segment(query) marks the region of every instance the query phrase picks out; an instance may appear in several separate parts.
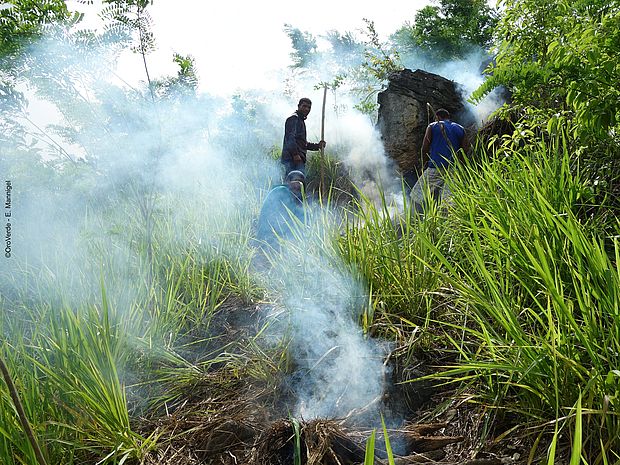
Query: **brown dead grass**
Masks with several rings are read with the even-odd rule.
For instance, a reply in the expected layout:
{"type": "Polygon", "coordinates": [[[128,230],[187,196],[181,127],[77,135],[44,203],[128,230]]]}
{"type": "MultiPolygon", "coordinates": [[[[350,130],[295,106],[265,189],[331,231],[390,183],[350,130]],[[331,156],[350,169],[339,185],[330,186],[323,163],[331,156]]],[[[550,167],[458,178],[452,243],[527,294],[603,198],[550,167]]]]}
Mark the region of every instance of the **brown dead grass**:
{"type": "MultiPolygon", "coordinates": [[[[350,438],[349,434],[336,420],[317,419],[306,422],[300,422],[300,428],[299,437],[300,441],[301,463],[308,465],[344,465],[362,462],[364,458],[364,448],[350,438]]],[[[256,465],[288,465],[294,463],[294,446],[295,434],[292,421],[282,419],[273,423],[260,437],[251,464],[256,465]]]]}
{"type": "MultiPolygon", "coordinates": [[[[268,356],[241,352],[237,353],[245,361],[232,367],[224,364],[209,368],[196,383],[189,384],[170,402],[136,425],[138,431],[146,436],[152,433],[158,435],[158,448],[145,458],[140,465],[192,465],[203,464],[226,465],[290,465],[294,464],[295,432],[292,420],[287,417],[288,406],[292,401],[281,390],[278,367],[272,366],[268,356]],[[267,367],[260,376],[256,375],[255,362],[267,367]]],[[[525,458],[524,447],[508,450],[503,444],[483,444],[481,440],[485,426],[484,410],[470,406],[464,398],[451,398],[456,393],[434,388],[434,395],[425,395],[424,405],[416,404],[417,412],[409,408],[403,418],[416,419],[388,432],[392,444],[400,444],[400,450],[408,454],[395,460],[400,465],[420,463],[450,465],[457,464],[498,465],[517,450],[525,458]],[[446,407],[436,409],[441,403],[446,407]]],[[[375,425],[359,425],[364,421],[352,411],[346,418],[299,420],[299,436],[302,465],[350,465],[364,463],[365,443],[375,425]]],[[[218,322],[218,332],[224,335],[224,342],[229,343],[256,333],[256,308],[236,309],[223,312],[227,317],[218,322]]],[[[376,438],[376,465],[387,463],[383,435],[379,425],[376,438]]],[[[386,398],[379,398],[379,410],[393,410],[386,398]]],[[[393,402],[404,402],[403,396],[395,395],[393,402]]]]}

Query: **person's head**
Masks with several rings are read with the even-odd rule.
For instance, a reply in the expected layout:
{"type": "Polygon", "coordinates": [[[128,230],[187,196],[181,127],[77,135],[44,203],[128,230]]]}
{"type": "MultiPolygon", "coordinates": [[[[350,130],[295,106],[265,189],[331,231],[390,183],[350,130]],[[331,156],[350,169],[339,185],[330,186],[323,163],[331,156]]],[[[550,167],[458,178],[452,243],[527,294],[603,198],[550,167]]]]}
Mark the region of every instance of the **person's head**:
{"type": "Polygon", "coordinates": [[[446,120],[450,119],[450,114],[448,111],[448,110],[441,108],[442,109],[437,110],[435,114],[436,120],[438,121],[442,120],[446,120]]]}
{"type": "Polygon", "coordinates": [[[295,170],[288,173],[285,179],[285,182],[288,186],[291,191],[296,194],[300,194],[303,186],[305,182],[305,176],[303,172],[295,170]]]}
{"type": "Polygon", "coordinates": [[[299,100],[298,104],[298,108],[297,113],[304,117],[305,117],[310,113],[312,104],[311,100],[308,98],[304,97],[299,100]]]}

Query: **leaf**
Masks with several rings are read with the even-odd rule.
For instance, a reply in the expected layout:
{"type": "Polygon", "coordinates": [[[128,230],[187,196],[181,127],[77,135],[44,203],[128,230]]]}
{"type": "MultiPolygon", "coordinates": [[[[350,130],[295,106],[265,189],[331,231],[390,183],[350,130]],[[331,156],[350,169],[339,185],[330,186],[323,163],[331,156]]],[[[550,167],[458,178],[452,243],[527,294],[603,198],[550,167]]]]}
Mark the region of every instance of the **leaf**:
{"type": "Polygon", "coordinates": [[[386,451],[388,457],[388,461],[389,465],[395,465],[394,457],[391,446],[385,422],[383,415],[381,415],[381,418],[383,431],[385,443],[386,451]]]}
{"type": "Polygon", "coordinates": [[[373,429],[371,434],[366,443],[364,465],[373,465],[374,463],[375,438],[376,434],[376,430],[373,429]]]}
{"type": "Polygon", "coordinates": [[[573,441],[573,445],[571,453],[570,465],[579,465],[581,462],[582,438],[582,406],[581,404],[582,400],[580,392],[576,405],[575,427],[573,441]]]}

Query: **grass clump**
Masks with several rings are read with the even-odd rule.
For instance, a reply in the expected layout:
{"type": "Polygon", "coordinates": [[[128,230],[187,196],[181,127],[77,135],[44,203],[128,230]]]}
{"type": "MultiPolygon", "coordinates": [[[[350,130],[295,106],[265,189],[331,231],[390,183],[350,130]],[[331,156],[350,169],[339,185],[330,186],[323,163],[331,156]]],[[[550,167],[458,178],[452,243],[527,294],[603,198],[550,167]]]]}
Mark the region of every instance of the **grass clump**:
{"type": "Polygon", "coordinates": [[[582,173],[570,136],[559,130],[554,135],[526,133],[522,143],[511,136],[492,157],[483,152],[457,167],[450,175],[451,199],[440,205],[432,205],[422,219],[406,213],[395,221],[385,203],[378,206],[362,198],[338,245],[344,259],[358,269],[370,289],[375,328],[402,340],[408,354],[422,343],[441,349],[444,366],[433,376],[476,395],[472,398],[490,409],[515,431],[534,436],[532,457],[541,452],[534,445],[551,443],[568,448],[578,434],[581,455],[588,463],[617,460],[620,455],[620,424],[618,413],[620,337],[620,223],[609,215],[609,205],[597,203],[603,198],[589,180],[591,173],[582,173]],[[418,337],[421,325],[427,337],[418,337]]]}
{"type": "MultiPolygon", "coordinates": [[[[582,172],[566,136],[529,137],[527,143],[509,140],[491,157],[479,153],[474,162],[463,163],[449,177],[452,198],[440,205],[430,205],[423,217],[412,215],[404,192],[399,216],[384,193],[379,204],[352,188],[332,159],[324,169],[325,195],[311,208],[309,225],[300,225],[293,242],[260,274],[253,269],[252,232],[260,195],[251,203],[234,199],[249,208],[210,209],[214,200],[197,198],[192,206],[184,206],[165,193],[158,196],[147,226],[141,223],[138,202],[122,204],[122,217],[95,217],[108,226],[104,234],[86,234],[90,260],[64,271],[58,267],[26,264],[5,281],[0,314],[1,353],[15,379],[31,423],[49,463],[118,463],[151,460],[153,450],[172,441],[161,437],[157,415],[166,415],[170,429],[185,411],[192,424],[218,425],[227,432],[226,421],[207,401],[210,393],[218,393],[219,405],[236,403],[234,394],[259,387],[261,402],[276,399],[279,379],[287,370],[286,340],[274,338],[263,319],[251,334],[229,326],[233,318],[252,320],[246,307],[268,297],[273,307],[293,301],[338,308],[338,314],[328,313],[331,322],[360,319],[366,333],[395,339],[407,367],[414,352],[429,349],[443,365],[433,377],[474,394],[471,399],[496,412],[513,431],[532,436],[532,460],[537,459],[543,444],[551,444],[547,459],[552,461],[562,447],[573,447],[572,462],[611,463],[620,457],[618,406],[620,385],[620,226],[582,172]],[[292,296],[282,290],[293,287],[292,296]],[[150,426],[142,428],[146,416],[150,426]]],[[[21,429],[5,386],[0,386],[0,462],[9,464],[34,463],[33,451],[21,429]]],[[[310,166],[311,193],[320,191],[318,165],[310,166]]],[[[246,405],[241,403],[233,409],[241,419],[246,405]]]]}
{"type": "Polygon", "coordinates": [[[601,454],[618,454],[620,427],[616,405],[620,379],[615,368],[620,362],[620,282],[618,224],[603,224],[580,214],[591,204],[592,192],[582,179],[564,140],[560,137],[518,149],[506,149],[476,166],[464,166],[452,175],[451,186],[454,194],[445,227],[451,229],[450,241],[435,242],[421,236],[442,266],[436,267],[452,291],[451,305],[454,312],[438,323],[455,330],[450,337],[457,359],[454,365],[439,376],[450,380],[475,384],[484,402],[518,414],[522,421],[543,426],[551,419],[570,426],[575,423],[574,407],[579,400],[583,417],[583,455],[593,460],[601,454]]]}
{"type": "MultiPolygon", "coordinates": [[[[190,216],[190,210],[166,217],[166,209],[154,210],[151,229],[148,235],[138,220],[127,222],[126,218],[140,218],[130,210],[139,207],[129,199],[120,218],[102,208],[85,220],[82,243],[75,243],[75,259],[69,267],[66,260],[60,259],[14,269],[2,286],[10,291],[0,302],[0,354],[7,363],[23,402],[29,420],[48,463],[141,463],[163,442],[159,428],[142,428],[142,418],[162,408],[160,403],[197,384],[216,367],[222,367],[239,377],[243,374],[272,380],[271,354],[254,355],[258,350],[254,340],[233,344],[213,332],[222,330],[225,321],[219,315],[225,302],[231,298],[242,304],[262,294],[249,273],[251,253],[247,245],[250,235],[237,233],[249,228],[246,216],[231,215],[209,222],[190,216]],[[123,221],[128,229],[118,232],[123,221]]],[[[0,462],[8,464],[35,463],[34,453],[23,432],[6,387],[0,383],[0,462]]],[[[171,205],[171,199],[159,197],[159,206],[171,205]]]]}
{"type": "Polygon", "coordinates": [[[431,310],[437,306],[436,298],[441,286],[440,276],[426,262],[434,262],[428,243],[420,239],[424,236],[440,240],[445,231],[440,226],[437,210],[428,213],[427,221],[416,224],[408,209],[406,197],[404,201],[405,215],[394,219],[390,212],[390,208],[384,196],[379,207],[366,197],[362,195],[355,205],[357,212],[346,225],[346,231],[340,243],[340,252],[344,259],[354,265],[372,290],[372,307],[386,315],[390,314],[395,317],[395,323],[401,320],[423,325],[431,316],[431,310]]]}

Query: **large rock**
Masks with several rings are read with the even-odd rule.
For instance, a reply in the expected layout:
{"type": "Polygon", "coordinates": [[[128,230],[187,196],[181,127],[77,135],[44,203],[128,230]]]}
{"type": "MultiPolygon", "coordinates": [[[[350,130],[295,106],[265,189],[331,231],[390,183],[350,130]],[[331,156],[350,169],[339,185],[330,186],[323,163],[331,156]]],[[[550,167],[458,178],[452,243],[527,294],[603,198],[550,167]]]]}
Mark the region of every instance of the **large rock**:
{"type": "Polygon", "coordinates": [[[378,126],[387,154],[396,161],[401,171],[405,174],[421,170],[421,149],[425,130],[428,124],[434,120],[434,112],[440,108],[445,108],[450,112],[453,120],[464,125],[468,123],[462,94],[455,83],[438,75],[420,70],[412,71],[407,69],[390,74],[388,88],[378,94],[378,126]]]}

